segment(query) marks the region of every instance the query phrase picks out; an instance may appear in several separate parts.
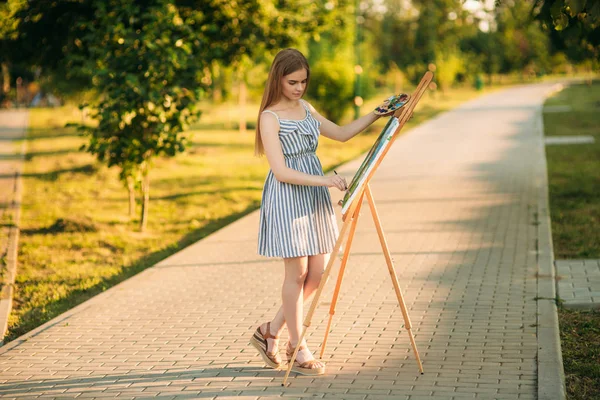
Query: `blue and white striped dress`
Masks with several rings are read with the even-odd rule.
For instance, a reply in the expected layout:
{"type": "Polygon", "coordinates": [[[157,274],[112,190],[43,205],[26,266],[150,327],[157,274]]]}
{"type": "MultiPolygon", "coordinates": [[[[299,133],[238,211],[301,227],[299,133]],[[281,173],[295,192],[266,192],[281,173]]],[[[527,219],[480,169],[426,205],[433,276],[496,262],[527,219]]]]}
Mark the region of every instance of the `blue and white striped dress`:
{"type": "MultiPolygon", "coordinates": [[[[262,197],[258,243],[258,253],[263,256],[284,258],[306,256],[328,253],[332,251],[338,236],[338,229],[329,191],[325,186],[308,186],[291,184],[278,181],[270,170],[265,181],[262,197]]],[[[306,111],[306,117],[302,120],[292,120],[280,119],[273,111],[268,111],[276,116],[279,122],[279,137],[287,167],[309,174],[324,176],[322,166],[315,153],[318,143],[320,122],[313,117],[304,102],[302,103],[306,111]]]]}

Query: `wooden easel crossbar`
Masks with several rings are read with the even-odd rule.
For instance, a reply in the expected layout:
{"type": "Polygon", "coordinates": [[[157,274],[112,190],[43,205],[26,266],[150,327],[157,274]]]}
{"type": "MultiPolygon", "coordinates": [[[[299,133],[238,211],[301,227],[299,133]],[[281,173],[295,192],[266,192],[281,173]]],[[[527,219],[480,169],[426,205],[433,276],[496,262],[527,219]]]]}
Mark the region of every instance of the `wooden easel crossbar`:
{"type": "Polygon", "coordinates": [[[391,146],[398,136],[398,133],[413,114],[414,109],[432,80],[433,74],[428,71],[423,77],[407,103],[395,112],[393,117],[398,119],[399,123],[392,137],[390,142],[379,157],[345,214],[342,215],[343,224],[327,266],[306,316],[300,338],[288,366],[282,385],[286,384],[301,344],[310,325],[321,295],[344,240],[346,240],[337,281],[330,307],[329,319],[321,349],[320,358],[323,358],[324,353],[344,274],[362,205],[365,196],[371,212],[385,259],[407,330],[420,372],[424,372],[412,330],[412,325],[398,281],[393,263],[377,211],[374,199],[370,187],[369,182],[391,146]]]}

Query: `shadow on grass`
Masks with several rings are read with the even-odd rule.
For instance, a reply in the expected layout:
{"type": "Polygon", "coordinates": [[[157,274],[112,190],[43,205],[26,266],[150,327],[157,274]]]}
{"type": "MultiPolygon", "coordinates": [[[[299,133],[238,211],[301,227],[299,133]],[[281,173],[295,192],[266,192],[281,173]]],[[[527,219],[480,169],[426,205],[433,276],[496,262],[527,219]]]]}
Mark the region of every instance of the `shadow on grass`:
{"type": "Polygon", "coordinates": [[[205,148],[218,148],[239,149],[243,150],[251,148],[248,144],[240,143],[227,143],[205,142],[196,142],[192,140],[191,144],[189,145],[188,150],[200,149],[205,148]]]}
{"type": "MultiPolygon", "coordinates": [[[[63,150],[46,151],[48,152],[43,151],[39,152],[28,152],[24,155],[26,160],[31,160],[36,157],[57,156],[74,153],[78,153],[79,151],[72,149],[61,149],[63,150]]],[[[20,159],[23,157],[19,152],[14,154],[4,154],[0,155],[0,160],[15,160],[20,159]]]]}
{"type": "MultiPolygon", "coordinates": [[[[230,123],[218,122],[209,123],[203,122],[201,117],[199,121],[189,127],[192,130],[206,131],[215,130],[239,130],[239,122],[230,123]]],[[[250,122],[250,121],[246,123],[246,130],[251,131],[256,129],[256,124],[254,121],[250,122]]]]}
{"type": "MultiPolygon", "coordinates": [[[[215,192],[214,190],[210,190],[205,190],[188,192],[162,196],[151,198],[154,200],[174,200],[193,196],[202,195],[214,194],[215,192]]],[[[232,187],[219,191],[220,194],[225,194],[234,192],[238,192],[242,190],[251,191],[262,191],[262,188],[253,187],[247,186],[242,187],[232,187]]]]}
{"type": "Polygon", "coordinates": [[[68,232],[71,233],[97,232],[99,228],[90,218],[74,217],[70,218],[59,218],[51,226],[35,229],[24,229],[20,232],[25,235],[46,234],[52,234],[68,232]]]}
{"type": "MultiPolygon", "coordinates": [[[[55,181],[59,179],[60,175],[67,173],[79,173],[87,175],[91,175],[95,174],[98,170],[98,166],[95,164],[88,164],[77,167],[64,169],[55,170],[47,172],[39,173],[27,173],[20,175],[25,178],[31,177],[46,181],[55,181]]],[[[0,178],[9,178],[14,176],[14,172],[13,174],[0,174],[0,178]]]]}
{"type": "Polygon", "coordinates": [[[56,139],[77,137],[84,138],[82,134],[75,132],[68,132],[60,131],[63,133],[56,133],[56,129],[65,129],[59,126],[58,127],[46,128],[29,128],[27,139],[28,141],[48,139],[56,139]]]}
{"type": "Polygon", "coordinates": [[[42,309],[32,309],[20,317],[22,324],[11,328],[4,339],[4,344],[13,340],[102,292],[156,264],[164,259],[211,234],[229,224],[256,210],[259,206],[259,202],[254,202],[244,210],[210,222],[206,225],[185,235],[177,242],[159,251],[145,255],[127,267],[123,267],[120,273],[106,279],[87,289],[73,291],[65,297],[49,303],[42,309]]]}
{"type": "MultiPolygon", "coordinates": [[[[190,197],[206,195],[211,195],[215,194],[215,189],[207,189],[205,190],[198,190],[187,192],[174,193],[174,194],[158,196],[151,196],[151,201],[163,201],[183,199],[190,197]]],[[[229,187],[224,189],[220,189],[218,193],[224,196],[230,193],[234,193],[242,191],[250,191],[248,192],[262,191],[262,188],[258,187],[246,186],[236,186],[234,187],[229,187]]],[[[114,202],[121,203],[129,201],[126,197],[117,197],[113,198],[102,199],[103,201],[110,202],[114,202]]]]}

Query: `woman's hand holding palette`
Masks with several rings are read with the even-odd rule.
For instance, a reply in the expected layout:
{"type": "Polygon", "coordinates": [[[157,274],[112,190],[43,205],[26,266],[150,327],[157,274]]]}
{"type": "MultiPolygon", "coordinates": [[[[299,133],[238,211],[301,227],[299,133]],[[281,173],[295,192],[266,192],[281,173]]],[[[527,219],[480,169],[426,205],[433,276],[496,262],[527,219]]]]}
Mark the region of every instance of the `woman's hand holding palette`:
{"type": "Polygon", "coordinates": [[[406,104],[411,97],[407,94],[403,93],[398,95],[394,95],[390,97],[374,109],[374,113],[377,115],[384,116],[388,115],[397,110],[406,104]]]}

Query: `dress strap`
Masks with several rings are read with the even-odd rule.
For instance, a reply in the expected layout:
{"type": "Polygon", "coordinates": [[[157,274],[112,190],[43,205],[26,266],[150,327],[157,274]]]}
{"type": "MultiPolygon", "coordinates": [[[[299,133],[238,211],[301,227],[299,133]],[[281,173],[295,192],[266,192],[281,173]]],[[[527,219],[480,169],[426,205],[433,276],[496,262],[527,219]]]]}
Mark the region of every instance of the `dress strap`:
{"type": "Polygon", "coordinates": [[[308,107],[308,104],[302,99],[300,99],[300,101],[304,108],[307,112],[311,112],[310,111],[308,107]]]}
{"type": "Polygon", "coordinates": [[[278,114],[273,111],[269,110],[264,110],[263,113],[268,113],[273,114],[277,119],[279,123],[280,118],[279,118],[278,114]]]}

